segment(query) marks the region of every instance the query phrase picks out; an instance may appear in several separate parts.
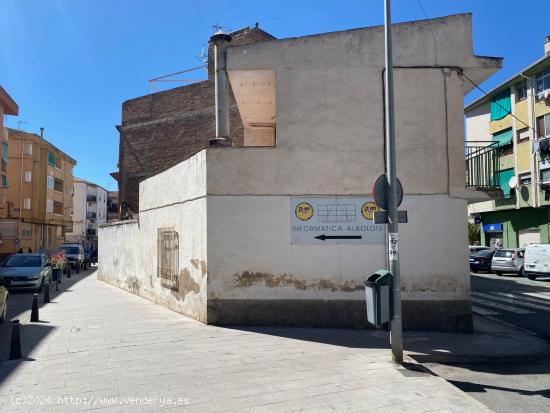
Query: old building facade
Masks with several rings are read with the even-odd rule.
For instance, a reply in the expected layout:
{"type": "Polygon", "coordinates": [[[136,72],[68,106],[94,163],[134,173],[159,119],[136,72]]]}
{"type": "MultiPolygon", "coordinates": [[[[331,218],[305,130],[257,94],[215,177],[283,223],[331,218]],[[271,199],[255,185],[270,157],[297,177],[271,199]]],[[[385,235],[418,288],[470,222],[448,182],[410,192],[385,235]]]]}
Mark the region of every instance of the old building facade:
{"type": "Polygon", "coordinates": [[[94,250],[97,249],[97,227],[107,222],[107,191],[99,185],[80,178],[75,177],[73,185],[73,227],[72,231],[66,234],[66,240],[78,242],[86,241],[85,245],[94,250]]]}
{"type": "MultiPolygon", "coordinates": [[[[5,90],[0,85],[0,139],[2,147],[1,150],[1,166],[0,170],[1,174],[0,195],[0,209],[4,209],[6,206],[6,191],[8,190],[9,184],[7,178],[7,168],[9,160],[9,146],[8,131],[4,129],[3,124],[4,120],[4,116],[17,116],[19,109],[17,104],[5,90]]],[[[0,230],[0,242],[1,240],[1,232],[0,230]]]]}
{"type": "MultiPolygon", "coordinates": [[[[372,184],[384,170],[384,27],[371,27],[288,39],[274,39],[226,48],[226,70],[243,125],[243,135],[230,136],[236,145],[208,147],[162,173],[140,182],[139,220],[108,224],[99,229],[99,278],[208,324],[295,325],[357,327],[366,326],[363,282],[370,274],[386,266],[386,229],[372,222],[372,184]]],[[[473,88],[463,75],[479,83],[501,67],[501,59],[475,56],[472,49],[471,16],[467,14],[393,25],[396,104],[397,171],[405,192],[402,208],[409,212],[409,222],[400,227],[401,290],[403,297],[403,320],[405,328],[472,331],[472,321],[467,253],[466,212],[470,192],[465,188],[463,96],[473,88]],[[433,48],[434,35],[439,44],[433,48]]]]}
{"type": "Polygon", "coordinates": [[[40,249],[54,249],[64,241],[65,234],[72,230],[72,207],[73,169],[76,164],[75,160],[46,140],[41,135],[8,128],[8,136],[10,141],[8,171],[9,188],[7,192],[7,206],[2,224],[10,235],[0,247],[0,253],[12,253],[21,249],[26,252],[29,250],[36,251],[40,249]]]}
{"type": "MultiPolygon", "coordinates": [[[[120,134],[119,149],[119,172],[112,175],[118,180],[119,186],[120,202],[125,201],[134,215],[138,212],[139,192],[139,182],[146,178],[157,174],[173,166],[207,146],[210,139],[214,136],[215,130],[213,67],[214,61],[210,44],[208,63],[208,79],[200,82],[128,100],[122,104],[122,123],[117,128],[120,134]]],[[[274,39],[273,36],[258,28],[245,28],[232,33],[231,46],[274,39]]],[[[231,132],[235,146],[241,146],[243,137],[243,127],[235,101],[232,98],[231,111],[231,132]]]]}
{"type": "Polygon", "coordinates": [[[477,222],[481,227],[481,244],[510,248],[523,247],[531,243],[550,243],[550,36],[546,36],[544,46],[544,55],[465,108],[466,120],[466,134],[468,150],[467,160],[469,185],[489,195],[485,201],[470,203],[468,210],[471,222],[477,222]]]}

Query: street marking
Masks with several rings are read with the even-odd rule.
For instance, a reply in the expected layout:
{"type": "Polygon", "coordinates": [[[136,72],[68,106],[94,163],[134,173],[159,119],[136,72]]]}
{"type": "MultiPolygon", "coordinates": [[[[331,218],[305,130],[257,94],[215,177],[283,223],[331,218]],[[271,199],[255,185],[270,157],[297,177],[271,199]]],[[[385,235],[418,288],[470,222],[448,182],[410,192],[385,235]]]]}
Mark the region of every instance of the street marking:
{"type": "Polygon", "coordinates": [[[490,301],[475,297],[471,297],[473,302],[485,305],[507,311],[512,312],[519,314],[533,314],[533,312],[518,308],[498,303],[490,301]]]}
{"type": "MultiPolygon", "coordinates": [[[[514,298],[522,300],[528,300],[528,302],[532,302],[550,306],[550,296],[548,296],[548,299],[541,298],[537,299],[538,298],[527,297],[526,295],[530,295],[534,293],[524,293],[525,295],[519,295],[511,293],[497,292],[495,292],[496,294],[507,297],[512,298],[514,298]]],[[[537,297],[541,297],[540,295],[537,297]]]]}
{"type": "Polygon", "coordinates": [[[472,307],[472,311],[480,315],[484,315],[489,316],[501,314],[484,308],[473,305],[472,307]]]}
{"type": "Polygon", "coordinates": [[[534,293],[527,292],[523,294],[530,296],[544,299],[550,302],[550,292],[534,293]]]}
{"type": "Polygon", "coordinates": [[[476,292],[472,292],[474,295],[487,298],[496,300],[508,303],[522,306],[532,308],[538,309],[546,311],[550,311],[550,303],[545,306],[528,302],[524,302],[520,300],[512,298],[507,298],[476,292]]]}

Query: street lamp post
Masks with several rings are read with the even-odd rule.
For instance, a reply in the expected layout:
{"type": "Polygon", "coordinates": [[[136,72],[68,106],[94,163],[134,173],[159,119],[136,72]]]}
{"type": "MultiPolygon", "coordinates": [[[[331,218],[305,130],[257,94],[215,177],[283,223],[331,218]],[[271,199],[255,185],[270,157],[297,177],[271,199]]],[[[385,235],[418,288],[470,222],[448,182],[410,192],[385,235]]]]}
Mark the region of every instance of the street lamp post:
{"type": "Polygon", "coordinates": [[[388,243],[389,269],[392,275],[393,313],[391,323],[390,337],[393,361],[399,364],[403,363],[403,348],[401,306],[399,255],[398,220],[397,203],[397,185],[395,151],[394,95],[393,90],[393,69],[392,48],[391,13],[390,0],[385,0],[385,103],[385,117],[386,163],[387,167],[386,176],[388,183],[388,191],[387,195],[388,203],[388,243]]]}

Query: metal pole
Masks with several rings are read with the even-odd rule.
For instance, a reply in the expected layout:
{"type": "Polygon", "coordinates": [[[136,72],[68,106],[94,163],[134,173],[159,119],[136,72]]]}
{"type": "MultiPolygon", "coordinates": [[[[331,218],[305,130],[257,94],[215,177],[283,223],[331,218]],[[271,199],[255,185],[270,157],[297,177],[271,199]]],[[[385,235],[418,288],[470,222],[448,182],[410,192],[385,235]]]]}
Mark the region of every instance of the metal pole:
{"type": "Polygon", "coordinates": [[[393,361],[400,364],[403,362],[403,348],[400,287],[398,230],[397,195],[397,184],[396,177],[394,107],[393,82],[392,42],[391,29],[391,15],[390,0],[385,0],[385,103],[385,122],[386,156],[387,168],[386,175],[388,182],[388,225],[389,261],[390,271],[393,277],[392,281],[393,293],[393,312],[390,336],[393,361]]]}

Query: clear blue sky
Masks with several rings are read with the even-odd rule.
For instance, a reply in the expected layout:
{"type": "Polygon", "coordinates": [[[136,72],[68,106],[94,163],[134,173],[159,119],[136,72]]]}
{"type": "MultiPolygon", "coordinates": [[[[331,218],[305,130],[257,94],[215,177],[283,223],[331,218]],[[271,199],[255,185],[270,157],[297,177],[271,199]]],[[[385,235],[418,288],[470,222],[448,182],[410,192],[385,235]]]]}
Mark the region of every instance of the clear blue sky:
{"type": "MultiPolygon", "coordinates": [[[[195,66],[200,63],[196,57],[212,32],[212,25],[218,24],[231,30],[260,23],[260,27],[280,38],[383,24],[383,0],[343,1],[298,1],[294,0],[256,1],[110,0],[0,0],[0,83],[20,105],[20,117],[8,117],[7,126],[16,127],[18,121],[28,122],[20,126],[27,131],[38,132],[41,126],[45,128],[45,138],[79,161],[74,174],[114,190],[117,186],[108,173],[117,170],[118,136],[115,125],[120,123],[122,101],[148,93],[147,79],[195,66]]],[[[543,55],[544,36],[550,33],[545,17],[550,15],[550,0],[530,0],[523,11],[514,0],[420,0],[429,17],[466,12],[473,12],[474,49],[477,54],[504,57],[504,68],[484,83],[483,87],[490,88],[543,55]]],[[[416,0],[392,0],[394,22],[423,19],[425,15],[416,0]]],[[[470,101],[479,94],[471,94],[465,101],[470,101]]]]}

